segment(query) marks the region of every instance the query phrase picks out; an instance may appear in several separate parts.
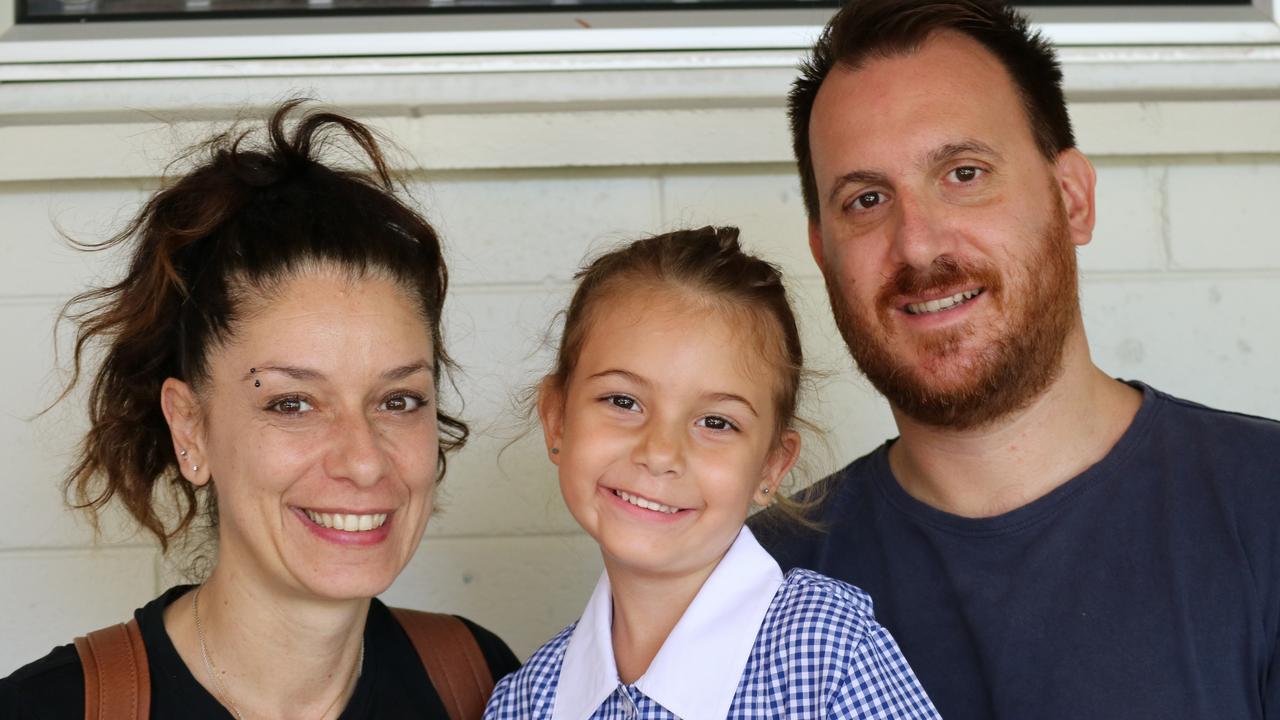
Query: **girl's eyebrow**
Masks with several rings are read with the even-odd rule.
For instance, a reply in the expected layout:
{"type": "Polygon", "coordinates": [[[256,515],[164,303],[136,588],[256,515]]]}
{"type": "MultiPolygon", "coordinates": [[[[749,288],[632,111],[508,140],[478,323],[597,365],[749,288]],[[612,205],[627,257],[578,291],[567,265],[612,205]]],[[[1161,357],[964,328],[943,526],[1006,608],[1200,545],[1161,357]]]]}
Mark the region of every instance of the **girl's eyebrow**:
{"type": "Polygon", "coordinates": [[[706,396],[710,400],[726,402],[734,402],[744,405],[749,412],[754,416],[758,417],[758,413],[752,404],[745,398],[737,394],[720,392],[711,393],[706,396]]]}
{"type": "MultiPolygon", "coordinates": [[[[609,376],[619,376],[647,389],[652,387],[652,383],[645,378],[633,372],[621,369],[608,369],[591,375],[586,379],[591,380],[609,376]]],[[[758,412],[746,398],[737,394],[724,392],[709,392],[703,394],[702,399],[719,402],[732,402],[742,404],[754,416],[759,417],[758,412]]]]}
{"type": "Polygon", "coordinates": [[[652,386],[652,383],[645,378],[637,374],[627,370],[612,368],[591,375],[587,378],[591,380],[613,375],[620,376],[627,380],[647,388],[652,386]]]}

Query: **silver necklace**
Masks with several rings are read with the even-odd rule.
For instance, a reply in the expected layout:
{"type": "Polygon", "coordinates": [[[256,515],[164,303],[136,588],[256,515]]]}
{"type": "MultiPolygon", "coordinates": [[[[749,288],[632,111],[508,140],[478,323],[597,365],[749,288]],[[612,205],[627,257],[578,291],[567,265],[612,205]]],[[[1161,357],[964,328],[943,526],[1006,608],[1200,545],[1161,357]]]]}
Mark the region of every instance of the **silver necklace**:
{"type": "MultiPolygon", "coordinates": [[[[208,673],[218,688],[218,699],[228,706],[237,720],[244,720],[243,714],[231,698],[223,682],[217,673],[208,653],[205,636],[198,608],[198,600],[202,585],[196,588],[193,594],[193,615],[203,662],[208,673]]],[[[354,680],[359,677],[363,667],[365,652],[365,644],[362,638],[357,662],[348,678],[346,686],[350,686],[354,680]]],[[[321,719],[329,712],[344,693],[340,693],[321,714],[321,719]]]]}

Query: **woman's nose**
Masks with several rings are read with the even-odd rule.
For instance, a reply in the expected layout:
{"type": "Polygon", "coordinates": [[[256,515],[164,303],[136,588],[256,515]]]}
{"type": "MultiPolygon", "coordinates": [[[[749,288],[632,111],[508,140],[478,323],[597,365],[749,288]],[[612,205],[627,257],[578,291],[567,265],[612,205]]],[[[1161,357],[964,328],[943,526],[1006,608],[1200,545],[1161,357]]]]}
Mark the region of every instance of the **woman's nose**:
{"type": "Polygon", "coordinates": [[[377,483],[384,475],[388,466],[387,454],[374,424],[362,414],[354,414],[336,425],[332,434],[334,446],[329,453],[328,472],[331,477],[348,481],[361,486],[370,486],[377,483]]]}

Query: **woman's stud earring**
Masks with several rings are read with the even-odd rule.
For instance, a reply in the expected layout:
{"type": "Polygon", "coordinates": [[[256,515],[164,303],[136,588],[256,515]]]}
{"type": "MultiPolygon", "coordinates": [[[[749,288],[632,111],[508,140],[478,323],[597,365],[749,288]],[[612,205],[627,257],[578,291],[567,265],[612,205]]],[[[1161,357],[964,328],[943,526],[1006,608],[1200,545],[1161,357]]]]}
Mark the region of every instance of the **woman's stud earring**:
{"type": "Polygon", "coordinates": [[[552,447],[550,451],[553,454],[559,454],[560,450],[558,447],[552,447]]]}
{"type": "Polygon", "coordinates": [[[770,487],[766,486],[762,488],[762,493],[766,495],[770,494],[770,487]]]}
{"type": "Polygon", "coordinates": [[[193,465],[192,467],[192,471],[193,473],[198,472],[199,468],[199,465],[193,465]]]}
{"type": "Polygon", "coordinates": [[[180,457],[185,458],[188,456],[188,452],[185,448],[180,451],[180,457]]]}

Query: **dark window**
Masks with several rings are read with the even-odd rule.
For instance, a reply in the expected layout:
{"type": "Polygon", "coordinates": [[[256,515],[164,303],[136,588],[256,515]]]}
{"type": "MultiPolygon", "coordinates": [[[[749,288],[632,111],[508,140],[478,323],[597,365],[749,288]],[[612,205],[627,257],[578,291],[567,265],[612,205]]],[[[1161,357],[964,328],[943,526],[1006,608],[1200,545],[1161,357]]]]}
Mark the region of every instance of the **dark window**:
{"type": "MultiPolygon", "coordinates": [[[[459,12],[565,10],[570,8],[599,10],[704,8],[762,8],[835,7],[840,0],[17,0],[17,19],[18,23],[75,22],[106,20],[180,19],[203,17],[286,17],[338,15],[424,14],[459,12]]],[[[1202,7],[1251,6],[1251,0],[1021,0],[1017,5],[1029,7],[1077,7],[1088,8],[1126,6],[1202,7]]]]}

